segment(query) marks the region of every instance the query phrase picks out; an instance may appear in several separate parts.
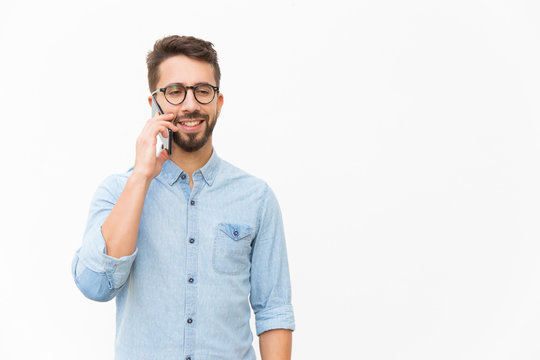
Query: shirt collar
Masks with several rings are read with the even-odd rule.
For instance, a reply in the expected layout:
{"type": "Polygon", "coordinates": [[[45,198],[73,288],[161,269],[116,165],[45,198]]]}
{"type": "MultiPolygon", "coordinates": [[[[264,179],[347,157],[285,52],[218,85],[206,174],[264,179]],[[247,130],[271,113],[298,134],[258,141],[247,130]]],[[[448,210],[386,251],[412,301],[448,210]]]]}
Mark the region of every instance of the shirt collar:
{"type": "MultiPolygon", "coordinates": [[[[193,176],[196,176],[199,172],[202,174],[203,178],[208,185],[212,186],[216,175],[220,160],[213,146],[212,148],[212,154],[210,158],[204,166],[198,170],[194,172],[193,176]]],[[[163,163],[161,172],[159,176],[162,178],[171,186],[179,179],[182,174],[188,174],[178,166],[170,159],[168,159],[163,163]]]]}

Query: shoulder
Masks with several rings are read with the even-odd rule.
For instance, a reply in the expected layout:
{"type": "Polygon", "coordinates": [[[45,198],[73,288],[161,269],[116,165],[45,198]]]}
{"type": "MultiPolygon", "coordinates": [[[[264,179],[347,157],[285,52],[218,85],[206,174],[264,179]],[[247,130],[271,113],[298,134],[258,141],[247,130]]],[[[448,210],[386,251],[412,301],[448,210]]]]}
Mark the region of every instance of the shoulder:
{"type": "Polygon", "coordinates": [[[225,160],[221,159],[219,173],[220,182],[228,185],[229,186],[233,186],[238,189],[242,189],[247,192],[259,194],[262,198],[269,189],[269,186],[266,181],[236,166],[225,160]]]}
{"type": "Polygon", "coordinates": [[[219,174],[221,184],[234,194],[243,194],[243,198],[251,200],[258,208],[257,212],[260,216],[266,211],[280,211],[280,208],[278,200],[272,188],[268,183],[268,182],[242,169],[241,169],[227,161],[221,159],[219,174]]]}
{"type": "Polygon", "coordinates": [[[123,190],[133,170],[132,166],[126,171],[122,173],[117,173],[111,174],[102,179],[99,184],[97,189],[97,193],[108,193],[113,196],[119,196],[123,190]]]}

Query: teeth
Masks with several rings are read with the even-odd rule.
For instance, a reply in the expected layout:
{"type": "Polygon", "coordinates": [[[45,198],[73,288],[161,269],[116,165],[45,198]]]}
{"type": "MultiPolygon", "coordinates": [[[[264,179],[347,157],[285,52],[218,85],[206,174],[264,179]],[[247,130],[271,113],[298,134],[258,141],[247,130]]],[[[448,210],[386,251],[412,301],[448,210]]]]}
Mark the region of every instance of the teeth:
{"type": "Polygon", "coordinates": [[[198,125],[201,121],[192,121],[190,122],[182,122],[183,125],[190,126],[190,127],[198,125]]]}

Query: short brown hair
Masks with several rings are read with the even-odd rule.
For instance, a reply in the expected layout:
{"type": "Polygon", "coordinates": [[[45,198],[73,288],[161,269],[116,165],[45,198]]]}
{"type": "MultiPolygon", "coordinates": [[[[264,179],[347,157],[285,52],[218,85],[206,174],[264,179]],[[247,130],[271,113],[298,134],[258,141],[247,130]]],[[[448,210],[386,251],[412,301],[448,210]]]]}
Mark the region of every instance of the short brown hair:
{"type": "Polygon", "coordinates": [[[178,55],[184,55],[190,58],[206,62],[212,65],[216,84],[219,88],[220,82],[220,70],[218,62],[217,53],[213,47],[212,43],[201,39],[190,36],[183,36],[173,35],[162,38],[155,43],[152,51],[148,52],[146,60],[148,71],[148,83],[150,92],[154,91],[157,85],[159,78],[159,65],[165,60],[170,57],[178,55]]]}

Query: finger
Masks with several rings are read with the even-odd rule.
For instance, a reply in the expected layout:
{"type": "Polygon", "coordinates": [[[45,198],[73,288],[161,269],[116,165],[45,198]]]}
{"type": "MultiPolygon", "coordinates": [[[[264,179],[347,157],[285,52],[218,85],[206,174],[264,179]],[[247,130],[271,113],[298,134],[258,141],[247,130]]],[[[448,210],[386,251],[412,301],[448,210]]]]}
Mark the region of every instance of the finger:
{"type": "Polygon", "coordinates": [[[164,126],[158,126],[154,128],[153,127],[151,134],[152,137],[154,137],[158,135],[160,132],[163,136],[164,133],[167,133],[167,128],[164,126]]]}
{"type": "Polygon", "coordinates": [[[170,129],[173,133],[179,130],[178,126],[173,125],[169,122],[161,122],[159,123],[153,123],[146,132],[151,136],[155,136],[160,132],[164,130],[170,129]]]}
{"type": "Polygon", "coordinates": [[[163,120],[159,121],[155,119],[149,119],[145,125],[142,132],[140,136],[143,138],[150,137],[156,137],[160,133],[165,134],[164,137],[168,137],[167,128],[175,132],[179,130],[179,127],[175,125],[170,121],[163,120]]]}
{"type": "Polygon", "coordinates": [[[144,125],[147,127],[156,122],[163,122],[163,121],[171,123],[174,118],[174,114],[168,114],[162,115],[156,114],[155,116],[147,120],[146,124],[144,125]]]}
{"type": "Polygon", "coordinates": [[[179,129],[179,127],[175,125],[171,122],[167,121],[161,121],[156,123],[159,125],[164,126],[168,128],[169,128],[174,131],[178,131],[179,129]]]}
{"type": "Polygon", "coordinates": [[[167,150],[163,149],[159,152],[157,159],[157,160],[160,165],[161,166],[169,157],[167,150]]]}
{"type": "Polygon", "coordinates": [[[153,126],[147,128],[141,133],[140,138],[142,139],[151,138],[155,138],[159,133],[163,133],[163,131],[167,132],[167,127],[163,126],[155,126],[153,123],[153,126]]]}
{"type": "Polygon", "coordinates": [[[174,118],[174,114],[173,113],[163,114],[156,113],[156,115],[150,120],[158,121],[163,120],[170,121],[174,118]]]}

